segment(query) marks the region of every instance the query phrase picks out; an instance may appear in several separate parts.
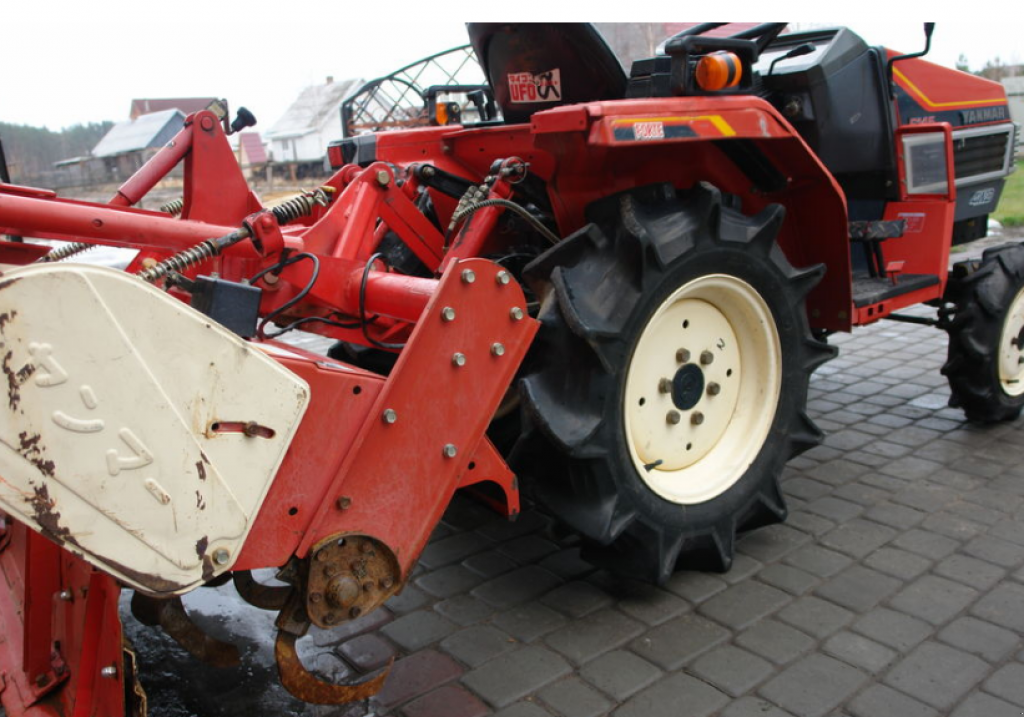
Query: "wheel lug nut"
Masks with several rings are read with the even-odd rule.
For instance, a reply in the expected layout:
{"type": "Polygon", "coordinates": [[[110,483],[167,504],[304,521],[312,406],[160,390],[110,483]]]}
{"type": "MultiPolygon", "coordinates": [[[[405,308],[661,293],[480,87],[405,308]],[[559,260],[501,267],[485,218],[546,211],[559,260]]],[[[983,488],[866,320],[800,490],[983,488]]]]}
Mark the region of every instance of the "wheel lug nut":
{"type": "Polygon", "coordinates": [[[664,393],[670,393],[672,389],[672,381],[667,378],[661,378],[659,382],[658,387],[659,392],[664,393]]]}
{"type": "Polygon", "coordinates": [[[700,412],[694,412],[691,416],[691,423],[694,425],[701,425],[704,421],[704,414],[700,412]]]}
{"type": "Polygon", "coordinates": [[[666,418],[667,423],[671,425],[675,425],[681,422],[681,416],[679,412],[674,410],[672,410],[667,413],[666,418]]]}
{"type": "Polygon", "coordinates": [[[676,359],[678,363],[684,364],[689,362],[691,357],[690,351],[684,348],[682,348],[676,351],[676,359]]]}
{"type": "Polygon", "coordinates": [[[718,383],[712,382],[707,385],[707,394],[710,396],[714,396],[718,395],[721,391],[721,387],[718,383]]]}
{"type": "Polygon", "coordinates": [[[703,365],[710,365],[714,359],[714,355],[709,351],[703,351],[700,357],[700,363],[703,365]]]}

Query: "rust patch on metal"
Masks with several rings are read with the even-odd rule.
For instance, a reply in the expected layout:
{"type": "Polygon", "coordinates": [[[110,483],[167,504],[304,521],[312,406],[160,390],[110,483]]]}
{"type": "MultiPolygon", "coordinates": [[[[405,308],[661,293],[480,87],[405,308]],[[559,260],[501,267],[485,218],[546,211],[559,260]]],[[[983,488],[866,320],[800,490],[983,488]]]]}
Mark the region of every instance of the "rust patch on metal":
{"type": "Polygon", "coordinates": [[[16,372],[12,368],[10,364],[13,357],[13,351],[7,351],[3,358],[2,365],[2,370],[7,379],[8,385],[9,406],[12,411],[17,409],[21,399],[20,394],[20,389],[21,383],[16,372]]]}
{"type": "Polygon", "coordinates": [[[161,577],[130,568],[114,560],[92,554],[95,559],[112,570],[119,573],[136,584],[144,586],[148,591],[159,594],[171,593],[182,588],[183,584],[167,580],[161,577]]]}
{"type": "Polygon", "coordinates": [[[300,660],[295,647],[297,636],[280,630],[275,645],[275,655],[280,679],[282,684],[292,695],[305,702],[316,704],[339,704],[366,699],[376,694],[381,690],[393,664],[394,658],[390,660],[387,666],[378,674],[362,682],[346,684],[333,684],[321,680],[306,670],[300,660]]]}
{"type": "Polygon", "coordinates": [[[17,317],[17,311],[6,312],[0,313],[0,332],[2,332],[7,323],[8,323],[17,317]]]}
{"type": "Polygon", "coordinates": [[[201,481],[206,481],[207,477],[206,470],[202,460],[196,462],[196,467],[198,475],[201,481]]]}
{"type": "Polygon", "coordinates": [[[196,549],[197,555],[201,560],[206,556],[206,552],[208,547],[208,537],[204,536],[198,540],[196,544],[196,549]]]}
{"type": "Polygon", "coordinates": [[[48,488],[45,484],[34,488],[34,496],[31,500],[36,522],[47,536],[59,544],[69,543],[77,545],[76,541],[69,529],[60,525],[59,521],[61,514],[53,510],[56,503],[49,495],[48,488]]]}
{"type": "Polygon", "coordinates": [[[208,582],[214,578],[215,570],[212,560],[209,555],[204,555],[202,561],[202,578],[204,582],[208,582]]]}
{"type": "Polygon", "coordinates": [[[200,451],[201,461],[210,466],[211,463],[209,459],[204,452],[200,451]]]}
{"type": "Polygon", "coordinates": [[[400,585],[400,570],[397,559],[385,544],[368,536],[356,534],[337,535],[320,543],[312,549],[308,575],[306,609],[312,622],[319,627],[328,629],[341,623],[361,616],[375,609],[396,593],[400,585]]]}
{"type": "Polygon", "coordinates": [[[34,465],[41,474],[47,477],[54,477],[55,473],[55,463],[51,460],[47,460],[40,445],[41,436],[37,434],[31,436],[26,432],[21,432],[19,435],[20,446],[18,451],[21,456],[34,465]]]}
{"type": "Polygon", "coordinates": [[[205,503],[205,499],[199,490],[196,491],[197,503],[197,509],[201,510],[205,510],[206,505],[205,503]]]}
{"type": "Polygon", "coordinates": [[[34,374],[37,368],[35,364],[29,363],[24,366],[15,373],[20,383],[23,384],[34,374]]]}

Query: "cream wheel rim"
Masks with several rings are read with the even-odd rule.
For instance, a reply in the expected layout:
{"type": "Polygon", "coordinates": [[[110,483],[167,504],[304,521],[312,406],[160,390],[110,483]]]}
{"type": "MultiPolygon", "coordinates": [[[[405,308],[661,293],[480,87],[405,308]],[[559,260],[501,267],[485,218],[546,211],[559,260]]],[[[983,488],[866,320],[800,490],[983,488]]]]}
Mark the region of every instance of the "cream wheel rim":
{"type": "Polygon", "coordinates": [[[1010,396],[1019,396],[1024,394],[1024,289],[1022,289],[1010,305],[1004,325],[1000,342],[999,369],[999,379],[1003,391],[1010,396]]]}
{"type": "Polygon", "coordinates": [[[683,505],[702,503],[723,494],[746,472],[763,448],[776,413],[782,382],[781,344],[773,315],[755,288],[737,277],[717,274],[700,277],[681,286],[658,307],[640,335],[626,371],[624,418],[627,445],[639,476],[650,489],[664,499],[683,505]]]}

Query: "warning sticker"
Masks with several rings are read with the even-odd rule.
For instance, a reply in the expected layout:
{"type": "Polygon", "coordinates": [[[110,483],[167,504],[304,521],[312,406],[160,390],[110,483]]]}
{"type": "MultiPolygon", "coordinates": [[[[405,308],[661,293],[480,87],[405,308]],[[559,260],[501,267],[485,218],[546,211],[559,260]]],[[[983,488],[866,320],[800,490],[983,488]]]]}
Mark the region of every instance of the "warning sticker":
{"type": "Polygon", "coordinates": [[[906,224],[905,233],[920,233],[923,231],[925,223],[925,213],[899,213],[898,218],[906,220],[906,224]]]}
{"type": "Polygon", "coordinates": [[[665,130],[663,122],[636,122],[633,126],[633,135],[636,140],[659,140],[665,138],[665,130]]]}
{"type": "Polygon", "coordinates": [[[555,102],[562,99],[562,92],[559,68],[535,74],[527,72],[511,73],[508,76],[511,103],[519,103],[555,102]]]}

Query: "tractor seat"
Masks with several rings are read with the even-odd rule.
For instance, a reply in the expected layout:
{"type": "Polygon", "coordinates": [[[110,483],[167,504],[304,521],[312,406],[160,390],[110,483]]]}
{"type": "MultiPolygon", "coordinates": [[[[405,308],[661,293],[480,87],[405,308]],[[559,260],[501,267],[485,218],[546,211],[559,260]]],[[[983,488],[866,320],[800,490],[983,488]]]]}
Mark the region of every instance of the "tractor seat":
{"type": "Polygon", "coordinates": [[[624,98],[628,79],[620,63],[596,29],[590,23],[468,23],[468,34],[507,123],[526,123],[534,112],[566,104],[624,98]]]}

